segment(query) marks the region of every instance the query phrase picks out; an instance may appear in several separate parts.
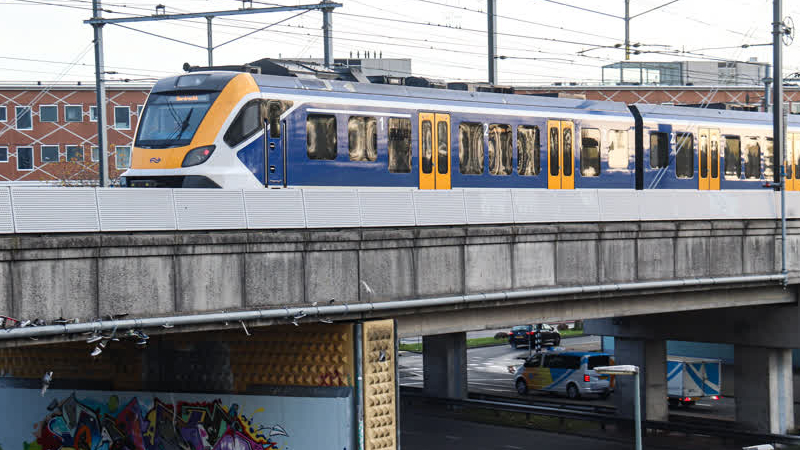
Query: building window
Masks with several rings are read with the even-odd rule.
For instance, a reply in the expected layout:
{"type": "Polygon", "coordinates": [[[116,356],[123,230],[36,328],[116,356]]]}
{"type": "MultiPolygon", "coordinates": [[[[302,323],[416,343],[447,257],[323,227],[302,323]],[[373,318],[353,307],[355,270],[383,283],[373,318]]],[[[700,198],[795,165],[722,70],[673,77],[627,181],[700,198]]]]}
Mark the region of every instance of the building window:
{"type": "Polygon", "coordinates": [[[737,136],[725,136],[725,151],[724,155],[725,161],[725,179],[741,179],[741,147],[740,138],[737,136]]]}
{"type": "Polygon", "coordinates": [[[96,162],[100,161],[99,160],[99,150],[98,146],[91,146],[91,161],[96,162]]]}
{"type": "Polygon", "coordinates": [[[130,130],[130,108],[127,106],[114,106],[114,128],[118,130],[130,130]]]}
{"type": "Polygon", "coordinates": [[[608,133],[608,166],[612,169],[624,169],[628,168],[629,162],[628,131],[618,130],[610,130],[608,133]]]}
{"type": "Polygon", "coordinates": [[[42,163],[57,162],[59,161],[59,145],[41,145],[41,159],[42,163]]]}
{"type": "Polygon", "coordinates": [[[601,171],[600,160],[600,130],[592,128],[583,128],[581,131],[581,155],[580,159],[581,175],[585,177],[594,177],[599,176],[601,171]]]}
{"type": "Polygon", "coordinates": [[[89,109],[89,113],[90,121],[93,122],[97,122],[98,118],[97,106],[90,106],[89,109]]]}
{"type": "Polygon", "coordinates": [[[116,146],[115,151],[116,169],[125,169],[130,167],[131,151],[131,146],[116,146]]]}
{"type": "Polygon", "coordinates": [[[6,122],[7,120],[7,110],[6,106],[0,106],[0,122],[6,122]]]}
{"type": "Polygon", "coordinates": [[[42,105],[39,110],[40,122],[58,122],[58,109],[57,105],[42,105]]]}
{"type": "Polygon", "coordinates": [[[65,113],[65,122],[82,122],[83,118],[83,111],[81,105],[67,105],[64,107],[65,113]]]}
{"type": "Polygon", "coordinates": [[[0,162],[8,162],[8,148],[6,147],[0,147],[0,162]]]}
{"type": "Polygon", "coordinates": [[[744,159],[745,171],[745,178],[750,179],[759,179],[761,176],[761,149],[758,137],[747,137],[745,143],[744,159]]]}
{"type": "Polygon", "coordinates": [[[82,146],[66,146],[67,161],[72,162],[84,162],[84,154],[82,146]]]}
{"type": "Polygon", "coordinates": [[[17,169],[21,171],[26,171],[33,170],[33,147],[17,147],[16,158],[17,156],[17,169]]]}
{"type": "Polygon", "coordinates": [[[667,133],[659,132],[650,132],[650,168],[660,169],[668,167],[669,145],[669,136],[667,133]]]}
{"type": "Polygon", "coordinates": [[[143,107],[143,105],[138,105],[137,104],[136,109],[137,123],[141,118],[143,107]]]}
{"type": "Polygon", "coordinates": [[[350,161],[376,161],[377,157],[377,120],[373,117],[354,116],[349,118],[348,123],[348,132],[349,154],[350,161]]]}
{"type": "Polygon", "coordinates": [[[15,110],[16,130],[32,130],[32,121],[31,108],[27,106],[16,106],[15,110]]]}
{"type": "Polygon", "coordinates": [[[694,148],[693,135],[690,133],[677,133],[677,147],[675,160],[676,162],[676,174],[677,178],[693,178],[694,174],[694,148]]]}
{"type": "Polygon", "coordinates": [[[336,158],[337,154],[337,134],[336,117],[332,115],[313,114],[309,114],[307,118],[306,128],[307,136],[307,155],[309,159],[326,160],[332,160],[336,158]]]}
{"type": "Polygon", "coordinates": [[[488,146],[489,158],[489,173],[492,175],[510,175],[513,169],[512,150],[512,143],[511,126],[502,124],[489,124],[488,146]]]}
{"type": "Polygon", "coordinates": [[[464,122],[459,125],[459,166],[461,174],[482,174],[484,170],[484,155],[483,124],[479,123],[468,123],[464,122]]]}
{"type": "Polygon", "coordinates": [[[389,129],[388,136],[388,168],[390,173],[410,173],[412,160],[411,141],[411,123],[410,119],[402,118],[388,118],[389,129]]]}

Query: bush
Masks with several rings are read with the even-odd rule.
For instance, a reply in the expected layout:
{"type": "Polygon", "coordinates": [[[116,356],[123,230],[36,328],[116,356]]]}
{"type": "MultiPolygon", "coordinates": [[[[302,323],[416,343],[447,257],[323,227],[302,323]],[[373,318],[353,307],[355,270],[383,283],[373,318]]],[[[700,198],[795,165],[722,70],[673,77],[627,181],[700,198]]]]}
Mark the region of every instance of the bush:
{"type": "Polygon", "coordinates": [[[507,332],[498,332],[494,335],[494,339],[499,340],[501,340],[508,339],[508,335],[507,332]]]}
{"type": "Polygon", "coordinates": [[[576,320],[574,323],[574,329],[577,330],[583,330],[583,324],[582,320],[576,320]]]}
{"type": "Polygon", "coordinates": [[[561,323],[557,325],[557,330],[560,331],[564,331],[569,329],[568,325],[565,323],[561,323]]]}

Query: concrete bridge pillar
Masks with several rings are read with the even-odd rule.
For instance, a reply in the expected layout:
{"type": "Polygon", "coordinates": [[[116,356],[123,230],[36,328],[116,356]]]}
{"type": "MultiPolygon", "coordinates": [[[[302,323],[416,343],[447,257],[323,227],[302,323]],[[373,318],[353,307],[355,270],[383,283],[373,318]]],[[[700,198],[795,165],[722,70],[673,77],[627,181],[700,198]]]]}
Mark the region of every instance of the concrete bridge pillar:
{"type": "Polygon", "coordinates": [[[423,362],[424,394],[430,396],[463,399],[467,398],[468,391],[467,378],[467,366],[466,335],[465,331],[447,334],[423,336],[423,362]]]}
{"type": "MultiPolygon", "coordinates": [[[[634,339],[615,337],[615,364],[630,364],[638,366],[640,370],[641,415],[643,420],[668,421],[667,385],[666,378],[666,340],[652,340],[634,339]]],[[[614,398],[618,412],[622,417],[633,418],[634,410],[634,376],[616,376],[614,398]]]]}
{"type": "Polygon", "coordinates": [[[736,422],[749,429],[760,432],[782,434],[794,428],[793,380],[792,367],[792,349],[782,349],[734,345],[735,366],[734,371],[736,414],[736,422]]]}

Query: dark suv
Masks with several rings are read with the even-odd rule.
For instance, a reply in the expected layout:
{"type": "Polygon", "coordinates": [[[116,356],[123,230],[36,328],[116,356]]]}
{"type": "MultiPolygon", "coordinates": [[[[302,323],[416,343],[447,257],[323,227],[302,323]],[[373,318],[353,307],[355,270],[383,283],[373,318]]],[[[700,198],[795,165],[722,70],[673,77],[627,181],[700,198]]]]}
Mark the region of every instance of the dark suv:
{"type": "Polygon", "coordinates": [[[555,346],[560,345],[561,337],[557,329],[545,323],[540,323],[542,324],[514,326],[509,333],[509,343],[514,350],[519,346],[529,346],[529,343],[533,345],[534,333],[537,329],[540,333],[542,346],[550,345],[555,346]]]}

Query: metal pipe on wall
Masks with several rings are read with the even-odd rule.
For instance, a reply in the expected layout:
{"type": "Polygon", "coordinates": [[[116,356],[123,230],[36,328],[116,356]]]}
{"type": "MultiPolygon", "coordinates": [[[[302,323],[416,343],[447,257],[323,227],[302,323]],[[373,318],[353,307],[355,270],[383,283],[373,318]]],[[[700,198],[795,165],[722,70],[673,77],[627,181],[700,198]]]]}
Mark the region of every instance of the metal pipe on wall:
{"type": "Polygon", "coordinates": [[[102,320],[73,324],[36,326],[8,329],[0,332],[0,340],[18,339],[119,330],[200,325],[215,323],[263,320],[286,319],[288,324],[293,317],[302,315],[307,316],[326,317],[375,312],[485,302],[517,300],[528,298],[555,297],[566,295],[591,294],[657,289],[752,283],[781,282],[786,278],[781,274],[709,278],[697,278],[663,281],[535,289],[521,291],[475,294],[373,303],[344,304],[328,306],[286,307],[274,309],[215,313],[134,319],[102,320]]]}

